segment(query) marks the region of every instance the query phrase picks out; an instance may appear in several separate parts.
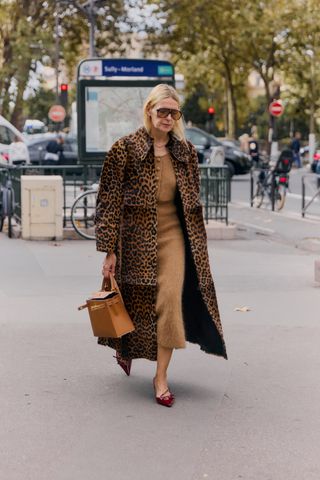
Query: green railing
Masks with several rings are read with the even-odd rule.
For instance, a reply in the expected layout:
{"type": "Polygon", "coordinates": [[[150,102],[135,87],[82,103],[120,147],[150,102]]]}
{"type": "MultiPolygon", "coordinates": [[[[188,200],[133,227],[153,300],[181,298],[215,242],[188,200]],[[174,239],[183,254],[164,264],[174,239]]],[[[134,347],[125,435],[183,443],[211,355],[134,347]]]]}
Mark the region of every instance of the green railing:
{"type": "MultiPolygon", "coordinates": [[[[75,198],[81,191],[86,190],[94,183],[99,181],[101,169],[101,165],[50,166],[21,166],[0,167],[0,184],[4,184],[9,175],[11,179],[14,192],[14,217],[21,224],[21,175],[61,175],[63,179],[63,190],[64,228],[70,221],[70,213],[73,202],[75,198]]],[[[230,199],[230,179],[227,167],[215,167],[204,165],[200,165],[201,183],[201,199],[204,209],[204,216],[207,223],[211,219],[223,221],[228,225],[228,203],[230,199]]]]}
{"type": "Polygon", "coordinates": [[[230,201],[231,193],[229,169],[225,166],[219,167],[214,167],[207,165],[200,165],[201,183],[201,198],[204,208],[204,216],[207,223],[211,219],[224,221],[228,226],[228,202],[230,201]]]}
{"type": "Polygon", "coordinates": [[[99,180],[101,169],[101,165],[50,166],[24,166],[7,167],[4,169],[0,169],[0,185],[5,177],[5,171],[10,174],[15,195],[14,216],[17,221],[21,224],[21,175],[58,175],[62,176],[63,182],[63,193],[64,227],[66,227],[70,219],[69,213],[75,197],[83,190],[88,189],[91,185],[99,180]]]}

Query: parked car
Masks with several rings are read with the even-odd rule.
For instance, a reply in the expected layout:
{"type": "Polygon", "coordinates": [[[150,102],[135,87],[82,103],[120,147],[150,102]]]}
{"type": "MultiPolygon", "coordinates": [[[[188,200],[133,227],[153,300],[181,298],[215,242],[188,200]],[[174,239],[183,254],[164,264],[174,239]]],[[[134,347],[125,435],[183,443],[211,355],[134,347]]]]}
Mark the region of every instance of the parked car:
{"type": "Polygon", "coordinates": [[[26,119],[23,129],[23,132],[28,135],[30,135],[38,133],[44,133],[48,130],[44,122],[40,121],[36,119],[26,119]]]}
{"type": "MultiPolygon", "coordinates": [[[[36,165],[38,164],[42,165],[46,152],[46,147],[50,141],[56,138],[58,136],[54,133],[47,133],[45,134],[37,134],[28,136],[25,141],[26,141],[29,152],[30,158],[31,163],[36,165]]],[[[64,165],[74,165],[78,164],[78,151],[77,140],[75,137],[67,135],[63,135],[64,139],[63,150],[64,161],[64,165]]]]}
{"type": "Polygon", "coordinates": [[[30,161],[29,153],[24,139],[20,131],[17,129],[8,121],[0,115],[0,163],[5,165],[24,164],[28,164],[30,161]]]}
{"type": "Polygon", "coordinates": [[[229,169],[230,175],[248,173],[252,165],[251,157],[245,153],[240,149],[238,144],[229,140],[225,140],[221,141],[214,136],[196,127],[186,127],[186,137],[195,147],[198,153],[199,163],[209,163],[213,148],[219,147],[223,147],[225,155],[224,163],[229,169]]]}

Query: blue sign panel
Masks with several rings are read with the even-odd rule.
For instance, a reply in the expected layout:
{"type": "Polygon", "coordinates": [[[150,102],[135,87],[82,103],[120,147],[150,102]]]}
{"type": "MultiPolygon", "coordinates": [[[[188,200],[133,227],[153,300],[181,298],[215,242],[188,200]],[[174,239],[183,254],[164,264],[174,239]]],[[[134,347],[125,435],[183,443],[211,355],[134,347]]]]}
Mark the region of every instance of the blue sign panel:
{"type": "Polygon", "coordinates": [[[166,61],[131,59],[104,59],[102,62],[102,75],[105,76],[120,77],[118,76],[133,77],[173,77],[174,71],[172,64],[166,61]]]}

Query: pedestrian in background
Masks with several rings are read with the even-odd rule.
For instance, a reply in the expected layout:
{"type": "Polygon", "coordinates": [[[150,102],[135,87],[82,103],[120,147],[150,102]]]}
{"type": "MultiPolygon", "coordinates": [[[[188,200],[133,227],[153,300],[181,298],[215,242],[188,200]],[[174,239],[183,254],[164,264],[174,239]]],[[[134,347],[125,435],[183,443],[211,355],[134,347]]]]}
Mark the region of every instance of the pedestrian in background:
{"type": "Polygon", "coordinates": [[[193,145],[185,139],[179,98],[174,88],[162,83],[153,89],[146,100],[143,111],[145,125],[135,132],[118,140],[112,147],[107,156],[102,170],[96,208],[96,229],[97,249],[106,253],[102,273],[107,280],[111,273],[116,275],[126,306],[135,326],[135,331],[119,339],[99,338],[97,343],[115,348],[117,362],[129,376],[132,359],[143,358],[158,362],[153,382],[156,400],[159,404],[170,407],[174,402],[174,396],[168,386],[167,371],[174,349],[185,348],[186,341],[199,344],[203,351],[227,358],[213,280],[211,276],[200,195],[200,182],[197,153],[193,145]]]}
{"type": "Polygon", "coordinates": [[[43,163],[45,165],[54,165],[63,164],[64,157],[63,153],[64,147],[63,148],[64,140],[64,139],[62,135],[58,135],[56,139],[51,140],[47,145],[46,148],[46,152],[43,163]]]}
{"type": "Polygon", "coordinates": [[[297,167],[297,168],[301,168],[301,159],[300,154],[301,142],[300,144],[301,137],[301,133],[297,131],[298,132],[295,132],[294,138],[292,142],[290,147],[293,152],[294,161],[297,167]]]}

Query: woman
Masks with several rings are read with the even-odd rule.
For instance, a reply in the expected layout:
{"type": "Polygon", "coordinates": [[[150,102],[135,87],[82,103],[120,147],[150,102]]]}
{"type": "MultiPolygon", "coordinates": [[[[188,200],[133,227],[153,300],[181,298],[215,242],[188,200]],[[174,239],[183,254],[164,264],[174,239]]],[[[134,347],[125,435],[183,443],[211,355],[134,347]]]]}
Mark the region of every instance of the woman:
{"type": "Polygon", "coordinates": [[[106,279],[111,273],[116,275],[126,306],[135,326],[135,331],[119,339],[99,338],[98,343],[115,348],[118,363],[129,376],[132,359],[143,358],[157,361],[156,373],[153,381],[156,400],[159,404],[170,407],[174,402],[174,397],[168,386],[167,371],[174,348],[185,348],[185,341],[196,343],[206,352],[227,358],[213,281],[211,276],[206,243],[206,236],[200,200],[200,187],[197,155],[193,145],[185,140],[178,95],[173,87],[161,83],[151,91],[144,105],[144,126],[132,134],[119,139],[112,147],[106,158],[101,175],[96,214],[96,228],[97,250],[106,252],[102,273],[106,279]]]}

